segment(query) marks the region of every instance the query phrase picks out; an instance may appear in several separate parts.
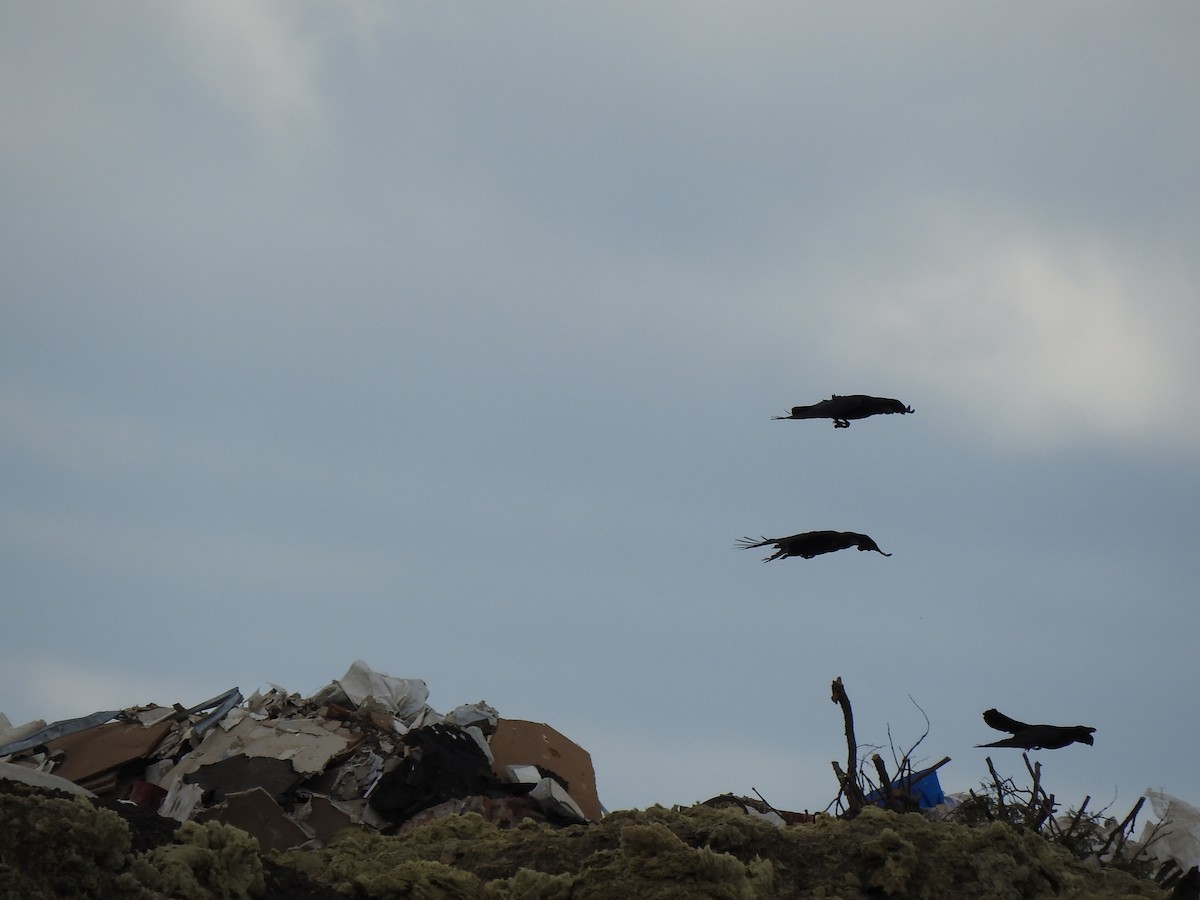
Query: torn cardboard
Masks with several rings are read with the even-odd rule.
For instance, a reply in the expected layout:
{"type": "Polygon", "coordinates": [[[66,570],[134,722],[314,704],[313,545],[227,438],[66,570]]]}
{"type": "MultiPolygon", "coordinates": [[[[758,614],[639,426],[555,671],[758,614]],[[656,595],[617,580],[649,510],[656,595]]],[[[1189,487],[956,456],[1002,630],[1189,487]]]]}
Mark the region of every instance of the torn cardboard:
{"type": "Polygon", "coordinates": [[[493,769],[499,777],[504,777],[509,766],[534,766],[558,776],[568,793],[587,819],[600,820],[602,811],[596,788],[594,771],[589,753],[553,728],[543,723],[500,718],[489,742],[494,759],[493,769]]]}
{"type": "Polygon", "coordinates": [[[4,719],[5,762],[28,778],[44,777],[52,784],[87,787],[102,799],[125,799],[178,821],[218,819],[255,833],[264,847],[279,849],[330,840],[346,828],[388,830],[436,817],[475,810],[506,828],[527,817],[560,824],[601,818],[590,754],[548,725],[501,717],[483,701],[461,705],[444,717],[425,703],[429,691],[422,680],[389,677],[356,660],[344,676],[307,698],[276,687],[245,699],[236,687],[195,706],[142,706],[45,725],[39,721],[15,729],[4,719]]]}

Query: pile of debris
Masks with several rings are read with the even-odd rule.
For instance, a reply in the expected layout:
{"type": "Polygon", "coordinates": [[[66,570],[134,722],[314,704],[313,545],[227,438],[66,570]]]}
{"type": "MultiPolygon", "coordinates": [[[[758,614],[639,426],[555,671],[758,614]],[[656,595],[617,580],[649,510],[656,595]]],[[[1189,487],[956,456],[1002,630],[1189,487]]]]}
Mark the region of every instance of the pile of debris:
{"type": "Polygon", "coordinates": [[[504,828],[528,818],[556,825],[581,824],[602,818],[590,754],[546,724],[502,718],[485,702],[461,706],[443,716],[427,705],[428,689],[422,680],[390,677],[357,660],[344,675],[307,699],[277,687],[245,698],[236,687],[193,708],[150,706],[108,711],[48,725],[40,721],[13,728],[0,713],[0,777],[110,800],[127,800],[177,821],[223,822],[256,836],[263,850],[318,849],[347,828],[385,835],[448,815],[473,812],[504,828]]]}

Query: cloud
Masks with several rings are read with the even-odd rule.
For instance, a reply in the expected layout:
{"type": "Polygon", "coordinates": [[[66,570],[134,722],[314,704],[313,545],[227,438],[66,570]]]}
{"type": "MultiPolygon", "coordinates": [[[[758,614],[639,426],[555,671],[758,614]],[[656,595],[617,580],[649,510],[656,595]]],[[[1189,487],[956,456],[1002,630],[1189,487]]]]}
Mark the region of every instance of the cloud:
{"type": "Polygon", "coordinates": [[[989,233],[985,228],[955,227],[930,228],[904,256],[870,268],[835,288],[830,317],[834,343],[880,379],[914,384],[961,411],[964,422],[1010,449],[1058,446],[1100,441],[1177,448],[1192,446],[1199,435],[1191,418],[1173,415],[1185,401],[1185,387],[1200,378],[1189,350],[1176,337],[1182,325],[1193,332],[1195,323],[1166,312],[1182,305],[1182,285],[1164,277],[1134,251],[1113,249],[1106,242],[1062,234],[1044,235],[1018,230],[989,233]]]}
{"type": "Polygon", "coordinates": [[[237,0],[213,0],[199,4],[172,4],[166,8],[175,19],[177,33],[187,49],[193,75],[228,108],[236,111],[270,133],[313,122],[324,113],[325,101],[319,84],[323,52],[318,40],[320,29],[304,28],[298,20],[296,6],[275,2],[242,3],[237,0]]]}

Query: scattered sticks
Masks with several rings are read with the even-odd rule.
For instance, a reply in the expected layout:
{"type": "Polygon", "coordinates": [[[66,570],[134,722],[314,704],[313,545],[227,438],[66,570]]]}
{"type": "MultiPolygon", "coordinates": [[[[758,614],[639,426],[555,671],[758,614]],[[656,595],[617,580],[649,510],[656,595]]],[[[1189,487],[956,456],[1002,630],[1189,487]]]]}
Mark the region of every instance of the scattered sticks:
{"type": "Polygon", "coordinates": [[[914,772],[911,761],[911,754],[928,733],[928,720],[926,716],[926,733],[897,761],[893,745],[893,758],[896,763],[896,772],[889,776],[882,756],[877,752],[872,754],[870,760],[880,783],[876,786],[864,772],[866,762],[859,762],[859,748],[855,734],[852,707],[842,679],[838,677],[833,681],[831,700],[839,705],[843,715],[847,745],[847,761],[845,770],[837,761],[830,762],[839,782],[839,794],[830,806],[836,805],[844,796],[846,803],[846,816],[853,817],[866,806],[878,801],[887,809],[904,812],[917,809],[919,805],[913,793],[914,785],[949,762],[951,758],[945,757],[930,767],[914,772]]]}

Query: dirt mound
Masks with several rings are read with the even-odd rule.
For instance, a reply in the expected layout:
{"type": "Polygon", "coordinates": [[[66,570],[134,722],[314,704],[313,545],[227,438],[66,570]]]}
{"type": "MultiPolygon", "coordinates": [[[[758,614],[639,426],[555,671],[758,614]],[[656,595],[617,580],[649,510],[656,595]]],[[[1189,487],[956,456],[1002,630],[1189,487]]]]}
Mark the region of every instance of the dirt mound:
{"type": "Polygon", "coordinates": [[[322,849],[264,856],[253,837],[219,822],[176,824],[128,804],[103,804],[6,782],[0,788],[0,896],[33,900],[52,897],[141,898],[251,898],[318,900],[333,898],[643,898],[951,898],[1090,898],[1167,897],[1155,884],[1126,874],[1086,866],[1037,835],[996,824],[976,828],[868,809],[851,822],[824,817],[815,824],[779,826],[736,809],[690,808],[616,812],[593,824],[555,828],[529,821],[505,830],[474,814],[450,816],[391,835],[348,831],[322,849]]]}
{"type": "Polygon", "coordinates": [[[154,900],[167,897],[200,900],[211,898],[263,898],[269,900],[332,900],[339,895],[293,869],[281,867],[261,855],[257,841],[243,831],[218,822],[180,824],[127,803],[93,801],[59,792],[47,792],[18,782],[0,781],[0,897],[4,900],[48,900],[53,897],[154,900]]]}
{"type": "Polygon", "coordinates": [[[427,896],[432,897],[710,898],[895,897],[904,898],[1165,897],[1156,885],[1122,873],[1089,868],[1033,833],[1020,833],[1000,824],[976,828],[868,809],[851,822],[827,818],[813,825],[777,826],[735,810],[695,807],[678,812],[655,807],[641,812],[616,812],[596,824],[555,830],[531,825],[503,831],[475,816],[450,817],[393,837],[368,834],[345,835],[324,850],[308,853],[290,850],[279,859],[336,888],[345,897],[427,896]]]}

